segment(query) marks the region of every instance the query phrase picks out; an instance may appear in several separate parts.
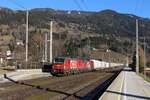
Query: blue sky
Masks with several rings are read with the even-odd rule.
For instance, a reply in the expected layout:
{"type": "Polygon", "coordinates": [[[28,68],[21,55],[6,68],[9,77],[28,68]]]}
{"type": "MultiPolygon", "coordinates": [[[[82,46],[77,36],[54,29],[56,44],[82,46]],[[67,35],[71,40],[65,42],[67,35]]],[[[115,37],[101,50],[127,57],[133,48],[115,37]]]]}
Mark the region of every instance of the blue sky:
{"type": "Polygon", "coordinates": [[[99,11],[107,9],[111,9],[122,13],[126,13],[133,14],[147,18],[150,18],[150,0],[0,0],[0,6],[2,7],[6,7],[14,9],[24,9],[19,6],[19,5],[23,5],[25,7],[29,9],[36,8],[50,8],[66,10],[77,10],[94,11],[99,11]]]}

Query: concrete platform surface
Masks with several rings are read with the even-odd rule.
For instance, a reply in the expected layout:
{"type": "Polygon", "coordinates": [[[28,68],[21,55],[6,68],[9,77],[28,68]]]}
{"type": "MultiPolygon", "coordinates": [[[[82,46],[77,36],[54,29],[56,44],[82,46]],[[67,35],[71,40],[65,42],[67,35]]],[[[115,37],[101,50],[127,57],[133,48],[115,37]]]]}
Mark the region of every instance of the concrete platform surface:
{"type": "Polygon", "coordinates": [[[130,69],[129,68],[125,68],[124,71],[121,72],[118,76],[108,88],[104,93],[99,99],[100,100],[150,100],[150,83],[149,83],[143,79],[143,78],[139,76],[134,72],[130,71],[130,69]]]}
{"type": "MultiPolygon", "coordinates": [[[[43,73],[41,69],[32,69],[30,70],[17,70],[13,72],[11,72],[6,74],[7,76],[8,77],[16,81],[23,80],[33,79],[43,77],[47,77],[52,75],[49,73],[43,73]]],[[[4,78],[4,75],[0,75],[0,83],[9,82],[8,80],[4,78]]]]}

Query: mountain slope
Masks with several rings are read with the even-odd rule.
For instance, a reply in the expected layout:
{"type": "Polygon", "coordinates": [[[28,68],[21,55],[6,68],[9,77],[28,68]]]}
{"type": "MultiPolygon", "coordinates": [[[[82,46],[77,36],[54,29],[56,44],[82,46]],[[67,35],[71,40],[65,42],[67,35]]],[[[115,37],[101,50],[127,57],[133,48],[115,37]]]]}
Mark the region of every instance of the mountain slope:
{"type": "MultiPolygon", "coordinates": [[[[99,12],[82,12],[79,15],[77,11],[72,11],[71,13],[67,11],[55,10],[47,8],[37,8],[29,11],[29,27],[30,33],[34,33],[29,36],[31,37],[35,35],[33,34],[36,33],[41,33],[47,29],[47,33],[49,29],[49,22],[50,20],[54,20],[54,37],[56,40],[60,37],[59,34],[61,34],[64,40],[68,37],[68,34],[81,35],[82,39],[81,41],[85,43],[86,43],[89,38],[91,41],[91,45],[94,47],[101,48],[99,47],[104,47],[106,46],[102,46],[107,43],[108,47],[119,52],[123,51],[126,52],[131,53],[131,50],[128,50],[128,48],[132,48],[134,47],[135,39],[135,19],[139,19],[139,31],[140,37],[146,36],[148,44],[150,44],[150,20],[145,18],[143,18],[130,14],[121,14],[117,12],[110,10],[106,10],[99,12]]],[[[10,9],[6,8],[1,8],[0,11],[0,32],[4,31],[2,25],[8,25],[9,27],[6,31],[16,34],[13,36],[19,37],[24,40],[25,26],[25,11],[14,11],[10,9]]]]}
{"type": "MultiPolygon", "coordinates": [[[[67,13],[67,11],[56,11],[52,9],[44,8],[40,8],[36,9],[33,9],[30,11],[29,20],[30,25],[40,26],[41,27],[47,25],[49,20],[61,21],[67,23],[71,23],[80,24],[79,29],[83,30],[83,29],[94,32],[98,33],[117,34],[115,35],[126,36],[134,36],[135,32],[135,20],[136,18],[139,19],[139,32],[142,36],[143,32],[146,35],[150,35],[150,29],[149,24],[150,26],[150,20],[148,19],[138,17],[133,15],[127,14],[121,14],[111,10],[106,10],[99,12],[81,12],[81,14],[78,14],[78,12],[74,11],[70,14],[67,13]]],[[[25,11],[15,11],[8,9],[1,8],[0,13],[1,13],[0,18],[1,25],[2,24],[11,24],[9,25],[17,24],[21,24],[25,23],[25,11]]]]}

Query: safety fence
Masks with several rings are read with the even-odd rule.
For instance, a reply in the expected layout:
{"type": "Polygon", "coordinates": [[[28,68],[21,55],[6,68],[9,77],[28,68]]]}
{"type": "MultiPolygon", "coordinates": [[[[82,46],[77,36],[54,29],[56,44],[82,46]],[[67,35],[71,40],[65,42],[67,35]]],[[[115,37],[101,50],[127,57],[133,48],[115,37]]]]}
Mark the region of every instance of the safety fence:
{"type": "Polygon", "coordinates": [[[15,67],[16,65],[16,69],[41,69],[43,65],[43,63],[41,62],[16,62],[15,67]]]}

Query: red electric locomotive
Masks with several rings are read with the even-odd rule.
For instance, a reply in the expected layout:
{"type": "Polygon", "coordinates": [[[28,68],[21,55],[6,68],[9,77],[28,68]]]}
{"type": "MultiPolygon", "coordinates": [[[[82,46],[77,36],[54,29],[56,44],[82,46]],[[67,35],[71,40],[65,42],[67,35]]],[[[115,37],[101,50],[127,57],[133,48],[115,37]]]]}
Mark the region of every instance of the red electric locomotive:
{"type": "Polygon", "coordinates": [[[83,72],[90,71],[94,70],[94,67],[92,61],[91,61],[88,59],[81,58],[77,57],[58,57],[54,59],[53,62],[52,69],[51,71],[52,75],[66,75],[79,73],[83,72]]]}

